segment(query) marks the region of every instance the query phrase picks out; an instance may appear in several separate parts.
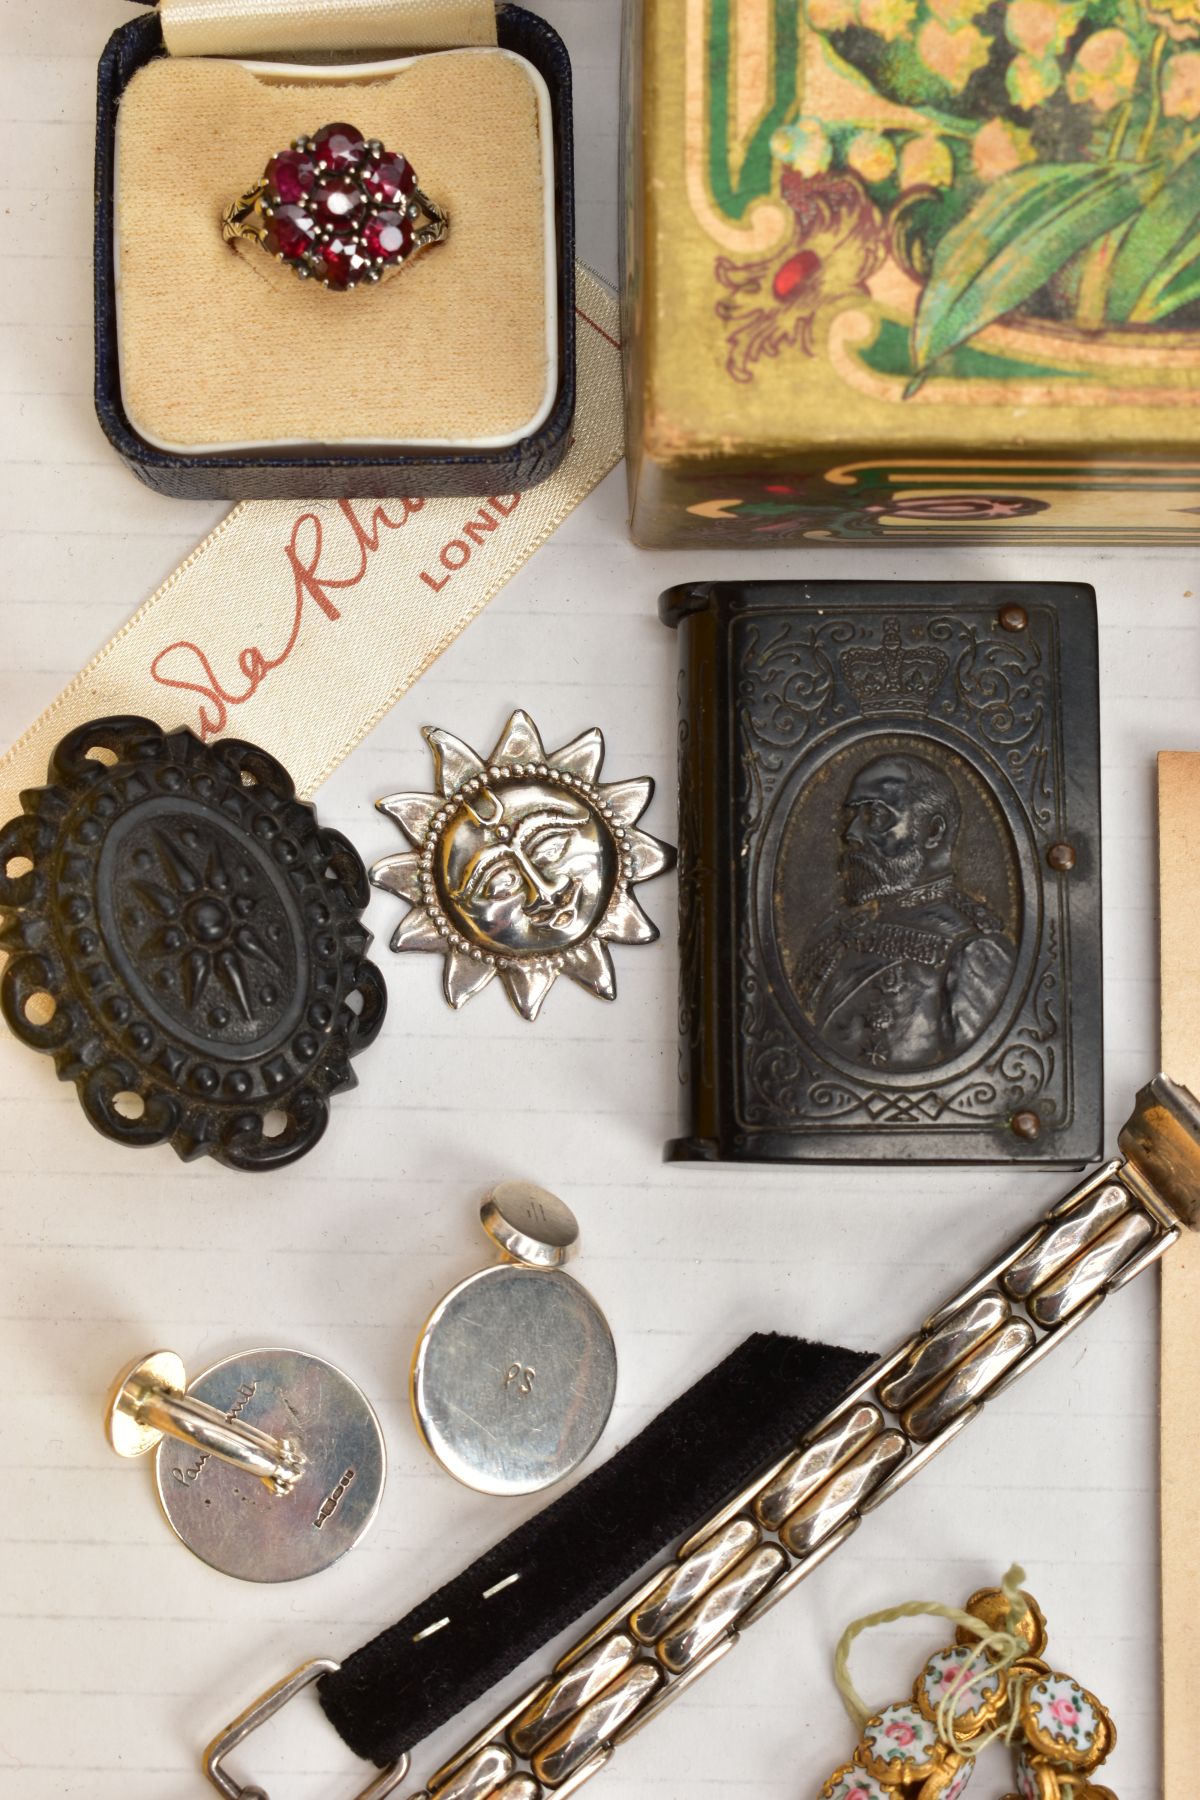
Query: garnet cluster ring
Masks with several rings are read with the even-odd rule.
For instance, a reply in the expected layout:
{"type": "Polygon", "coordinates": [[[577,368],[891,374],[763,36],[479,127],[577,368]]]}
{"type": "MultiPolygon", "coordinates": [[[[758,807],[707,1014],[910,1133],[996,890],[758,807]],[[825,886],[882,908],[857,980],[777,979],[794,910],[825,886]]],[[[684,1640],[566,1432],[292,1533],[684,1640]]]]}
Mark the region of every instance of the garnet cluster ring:
{"type": "Polygon", "coordinates": [[[345,291],[365,282],[378,282],[383,274],[447,237],[450,223],[444,211],[422,192],[410,162],[352,126],[334,122],[275,155],[254,187],[228,205],[223,216],[224,239],[253,239],[302,278],[313,279],[329,289],[345,291]]]}

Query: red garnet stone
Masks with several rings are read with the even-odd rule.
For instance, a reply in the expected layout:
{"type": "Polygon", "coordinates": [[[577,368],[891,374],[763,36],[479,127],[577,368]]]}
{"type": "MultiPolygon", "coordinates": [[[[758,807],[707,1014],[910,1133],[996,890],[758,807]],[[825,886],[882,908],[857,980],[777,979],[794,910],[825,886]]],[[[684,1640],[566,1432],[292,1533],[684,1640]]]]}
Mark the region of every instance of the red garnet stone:
{"type": "Polygon", "coordinates": [[[314,158],[306,153],[293,150],[279,153],[268,165],[265,174],[271,199],[280,204],[300,204],[310,192],[316,183],[316,167],[314,158]]]}
{"type": "Polygon", "coordinates": [[[407,198],[416,187],[416,176],[411,166],[404,157],[386,155],[364,172],[364,185],[371,197],[384,204],[393,205],[407,198]]]}
{"type": "Polygon", "coordinates": [[[338,234],[317,246],[309,259],[312,274],[332,289],[347,290],[366,277],[371,266],[370,261],[352,234],[338,234]]]}
{"type": "Polygon", "coordinates": [[[299,206],[285,205],[273,209],[266,221],[266,246],[274,254],[292,262],[302,262],[316,240],[317,227],[312,217],[299,206]]]}
{"type": "Polygon", "coordinates": [[[266,167],[261,205],[266,248],[302,275],[308,275],[339,291],[378,279],[384,268],[401,264],[412,249],[415,228],[408,212],[409,198],[417,188],[417,175],[404,156],[390,152],[349,124],[334,123],[276,155],[266,167]]]}
{"type": "Polygon", "coordinates": [[[339,228],[351,223],[367,204],[365,193],[349,176],[332,181],[324,182],[316,188],[312,197],[312,207],[320,223],[339,228]]]}
{"type": "Polygon", "coordinates": [[[380,211],[367,221],[362,233],[363,243],[369,255],[389,264],[397,263],[406,255],[411,247],[413,235],[412,223],[404,212],[380,211]]]}
{"type": "Polygon", "coordinates": [[[365,149],[363,135],[355,127],[340,123],[335,123],[326,126],[314,136],[312,142],[315,155],[327,168],[341,172],[351,168],[359,161],[361,152],[365,149]]]}

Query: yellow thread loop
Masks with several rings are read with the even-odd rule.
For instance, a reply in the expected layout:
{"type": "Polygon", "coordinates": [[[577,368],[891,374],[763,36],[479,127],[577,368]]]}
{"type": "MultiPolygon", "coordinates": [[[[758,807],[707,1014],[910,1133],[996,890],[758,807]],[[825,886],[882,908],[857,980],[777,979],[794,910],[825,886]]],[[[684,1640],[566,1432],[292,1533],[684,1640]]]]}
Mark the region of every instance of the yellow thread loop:
{"type": "Polygon", "coordinates": [[[969,1743],[959,1742],[954,1721],[964,1695],[983,1689],[993,1675],[1005,1673],[1029,1648],[1016,1632],[1025,1607],[1020,1590],[1026,1578],[1024,1569],[1014,1563],[1005,1576],[1000,1588],[1009,1601],[1006,1630],[991,1631],[976,1615],[935,1602],[914,1601],[866,1616],[846,1627],[834,1657],[834,1679],[848,1714],[860,1734],[873,1713],[860,1696],[849,1673],[850,1650],[858,1636],[869,1629],[910,1617],[930,1616],[943,1618],[976,1636],[978,1641],[964,1665],[961,1680],[940,1699],[934,1723],[941,1741],[958,1754],[971,1758],[998,1739],[1011,1744],[1017,1729],[1022,1695],[1029,1676],[1021,1671],[1010,1684],[1004,1714],[990,1731],[969,1743]]]}

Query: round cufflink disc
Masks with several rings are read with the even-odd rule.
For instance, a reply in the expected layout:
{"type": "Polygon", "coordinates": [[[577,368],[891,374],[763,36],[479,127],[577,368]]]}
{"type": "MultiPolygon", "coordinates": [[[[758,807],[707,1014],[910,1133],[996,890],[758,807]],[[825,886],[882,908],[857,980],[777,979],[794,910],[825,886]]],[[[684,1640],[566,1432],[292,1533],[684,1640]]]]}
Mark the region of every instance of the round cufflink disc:
{"type": "Polygon", "coordinates": [[[532,1183],[520,1180],[509,1180],[496,1185],[482,1203],[480,1214],[484,1229],[509,1260],[532,1267],[558,1267],[577,1253],[580,1233],[578,1222],[568,1206],[554,1194],[532,1183]]]}
{"type": "Polygon", "coordinates": [[[212,1567],[241,1579],[270,1583],[297,1579],[327,1568],[358,1542],[374,1520],[384,1488],[386,1461],[383,1435],[375,1412],[357,1385],[332,1364],[303,1352],[274,1348],[251,1350],[223,1359],[189,1384],[186,1392],[222,1412],[230,1423],[240,1421],[278,1438],[298,1439],[306,1459],[302,1475],[289,1494],[274,1494],[260,1481],[200,1449],[166,1436],[159,1445],[154,1467],[160,1500],[170,1525],[187,1548],[212,1567]]]}
{"type": "Polygon", "coordinates": [[[411,1373],[410,1395],[416,1423],[430,1451],[448,1472],[469,1487],[499,1496],[536,1492],[562,1479],[584,1459],[601,1435],[612,1410],[616,1381],[616,1355],[612,1334],[601,1311],[580,1284],[559,1270],[504,1263],[475,1273],[452,1290],[433,1312],[419,1340],[411,1373]]]}

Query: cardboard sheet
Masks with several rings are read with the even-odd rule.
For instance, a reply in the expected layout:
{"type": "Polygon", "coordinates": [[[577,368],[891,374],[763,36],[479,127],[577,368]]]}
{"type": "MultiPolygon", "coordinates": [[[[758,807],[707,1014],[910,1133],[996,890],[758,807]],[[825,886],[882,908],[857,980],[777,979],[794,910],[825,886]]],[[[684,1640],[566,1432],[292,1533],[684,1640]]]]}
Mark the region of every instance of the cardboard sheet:
{"type": "MultiPolygon", "coordinates": [[[[1161,1462],[1164,1711],[1164,1800],[1195,1800],[1197,1768],[1196,1704],[1200,1696],[1200,1434],[1196,1430],[1197,1345],[1200,1340],[1200,1238],[1190,1235],[1165,1260],[1162,1270],[1161,1462]]],[[[1161,1043],[1163,1068],[1200,1094],[1200,934],[1196,930],[1195,876],[1200,864],[1200,753],[1177,752],[1159,756],[1162,1014],[1161,1043]]]]}

